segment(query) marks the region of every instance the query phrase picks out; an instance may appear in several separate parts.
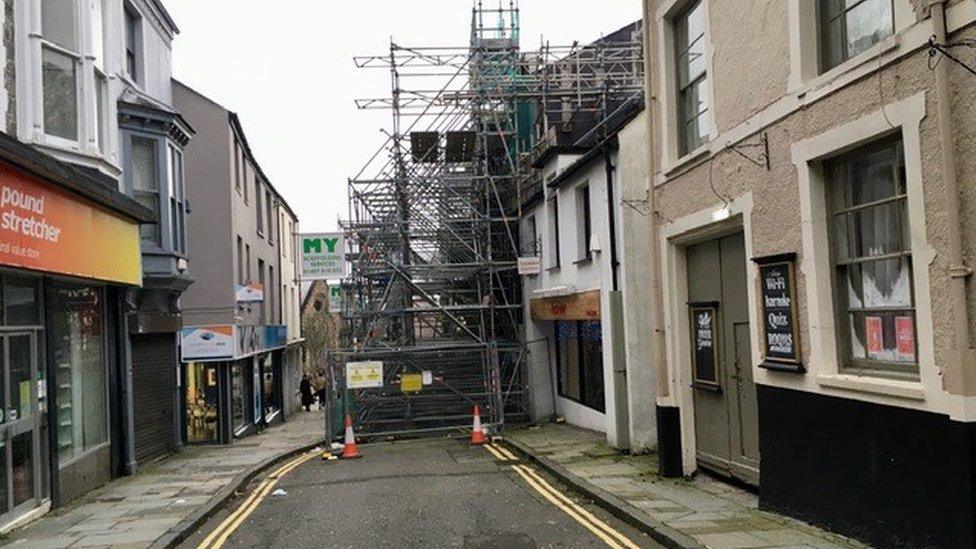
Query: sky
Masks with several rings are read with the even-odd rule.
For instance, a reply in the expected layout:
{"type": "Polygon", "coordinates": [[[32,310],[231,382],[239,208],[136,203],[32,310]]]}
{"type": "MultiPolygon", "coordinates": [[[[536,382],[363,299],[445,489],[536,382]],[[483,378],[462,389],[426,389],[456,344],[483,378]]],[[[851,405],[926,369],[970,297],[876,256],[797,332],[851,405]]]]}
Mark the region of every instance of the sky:
{"type": "MultiPolygon", "coordinates": [[[[174,43],[173,76],[239,115],[253,151],[264,172],[298,215],[302,232],[335,231],[339,217],[346,218],[346,184],[386,140],[381,130],[391,126],[389,111],[358,111],[354,99],[389,96],[389,71],[356,69],[352,56],[388,53],[391,37],[402,46],[464,46],[469,41],[471,0],[163,0],[181,31],[174,43]]],[[[553,45],[589,42],[640,18],[642,0],[521,0],[522,49],[537,49],[543,36],[553,45]]],[[[498,0],[484,0],[487,7],[498,0]]]]}

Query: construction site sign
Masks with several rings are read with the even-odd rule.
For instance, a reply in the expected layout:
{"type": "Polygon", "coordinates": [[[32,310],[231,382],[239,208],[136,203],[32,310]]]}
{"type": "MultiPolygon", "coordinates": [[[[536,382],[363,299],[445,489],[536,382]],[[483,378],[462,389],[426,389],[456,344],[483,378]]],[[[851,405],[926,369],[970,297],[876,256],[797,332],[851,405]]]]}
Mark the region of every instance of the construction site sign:
{"type": "Polygon", "coordinates": [[[301,235],[300,239],[302,266],[301,280],[317,280],[340,279],[345,276],[345,242],[343,233],[317,233],[301,235]]]}
{"type": "Polygon", "coordinates": [[[346,364],[346,389],[358,389],[383,388],[383,363],[378,361],[369,361],[367,362],[350,362],[346,364]]]}
{"type": "Polygon", "coordinates": [[[403,374],[401,377],[401,391],[404,393],[417,393],[422,391],[423,385],[423,376],[420,374],[403,374]]]}

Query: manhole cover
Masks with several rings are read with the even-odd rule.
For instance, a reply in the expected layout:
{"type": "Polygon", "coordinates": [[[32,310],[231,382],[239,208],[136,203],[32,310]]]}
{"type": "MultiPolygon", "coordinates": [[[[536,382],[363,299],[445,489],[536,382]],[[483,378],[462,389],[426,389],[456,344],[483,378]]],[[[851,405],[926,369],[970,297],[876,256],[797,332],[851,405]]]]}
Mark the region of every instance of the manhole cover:
{"type": "Polygon", "coordinates": [[[497,534],[490,534],[465,536],[464,549],[536,549],[537,545],[535,541],[526,534],[516,533],[501,533],[497,534]]]}

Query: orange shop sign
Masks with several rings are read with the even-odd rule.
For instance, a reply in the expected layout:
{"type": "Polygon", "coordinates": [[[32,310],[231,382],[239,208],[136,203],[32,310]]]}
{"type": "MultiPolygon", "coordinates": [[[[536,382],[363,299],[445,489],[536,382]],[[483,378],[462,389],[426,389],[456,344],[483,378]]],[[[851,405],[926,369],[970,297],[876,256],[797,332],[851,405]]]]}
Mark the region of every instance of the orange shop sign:
{"type": "Polygon", "coordinates": [[[0,162],[0,264],[66,275],[141,286],[142,279],[140,241],[138,224],[108,212],[89,201],[75,196],[39,179],[0,162]]]}
{"type": "Polygon", "coordinates": [[[531,319],[539,321],[549,321],[570,320],[593,321],[600,320],[600,290],[596,290],[564,296],[534,299],[530,303],[531,319]]]}

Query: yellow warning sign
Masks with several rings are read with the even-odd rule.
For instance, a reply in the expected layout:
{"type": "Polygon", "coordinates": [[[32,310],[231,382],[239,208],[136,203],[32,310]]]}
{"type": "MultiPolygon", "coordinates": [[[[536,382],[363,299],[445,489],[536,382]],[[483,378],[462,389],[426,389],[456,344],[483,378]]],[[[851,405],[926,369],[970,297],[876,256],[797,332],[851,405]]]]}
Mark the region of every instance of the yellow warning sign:
{"type": "Polygon", "coordinates": [[[403,374],[401,377],[401,391],[405,393],[412,392],[421,392],[423,385],[423,376],[420,374],[403,374]]]}
{"type": "Polygon", "coordinates": [[[369,362],[351,362],[346,364],[346,385],[347,389],[383,388],[383,363],[378,361],[371,361],[369,362]]]}

